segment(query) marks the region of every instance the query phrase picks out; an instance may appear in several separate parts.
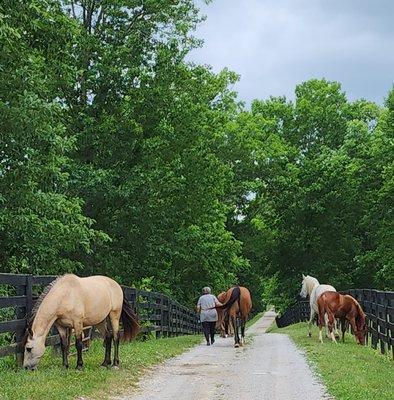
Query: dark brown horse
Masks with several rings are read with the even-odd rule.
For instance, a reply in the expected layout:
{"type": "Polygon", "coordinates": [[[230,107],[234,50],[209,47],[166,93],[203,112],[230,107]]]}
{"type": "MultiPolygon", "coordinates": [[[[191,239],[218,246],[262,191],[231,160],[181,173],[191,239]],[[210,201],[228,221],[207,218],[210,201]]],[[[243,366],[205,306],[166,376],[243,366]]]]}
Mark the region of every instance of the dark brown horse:
{"type": "Polygon", "coordinates": [[[333,325],[336,317],[341,320],[342,330],[342,339],[344,342],[344,336],[346,328],[346,321],[349,322],[359,344],[363,345],[365,341],[366,327],[366,317],[359,303],[351,295],[343,295],[336,292],[326,291],[317,298],[319,314],[319,340],[323,343],[322,334],[322,327],[325,321],[325,314],[327,314],[328,327],[333,342],[336,342],[333,332],[333,325]]]}
{"type": "MultiPolygon", "coordinates": [[[[223,297],[222,305],[215,308],[219,311],[222,310],[228,314],[228,318],[227,321],[233,325],[234,331],[235,347],[239,347],[240,345],[244,343],[245,331],[245,327],[247,319],[252,307],[252,302],[250,293],[248,289],[244,287],[240,286],[236,286],[231,288],[226,291],[223,297]],[[237,321],[238,317],[240,321],[242,341],[239,336],[239,327],[237,321]]],[[[228,327],[226,325],[226,332],[228,331],[228,327]]]]}

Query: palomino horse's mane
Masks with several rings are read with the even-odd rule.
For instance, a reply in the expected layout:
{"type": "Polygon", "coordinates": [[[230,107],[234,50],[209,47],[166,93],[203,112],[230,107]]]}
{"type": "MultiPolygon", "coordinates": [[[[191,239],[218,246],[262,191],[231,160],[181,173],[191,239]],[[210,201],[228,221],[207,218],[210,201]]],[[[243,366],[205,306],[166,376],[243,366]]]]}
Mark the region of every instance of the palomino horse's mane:
{"type": "Polygon", "coordinates": [[[41,305],[44,299],[48,294],[53,287],[58,283],[60,279],[64,277],[66,275],[62,275],[53,280],[51,283],[46,286],[36,301],[33,307],[30,315],[28,320],[27,329],[31,331],[31,328],[39,308],[41,305]]]}

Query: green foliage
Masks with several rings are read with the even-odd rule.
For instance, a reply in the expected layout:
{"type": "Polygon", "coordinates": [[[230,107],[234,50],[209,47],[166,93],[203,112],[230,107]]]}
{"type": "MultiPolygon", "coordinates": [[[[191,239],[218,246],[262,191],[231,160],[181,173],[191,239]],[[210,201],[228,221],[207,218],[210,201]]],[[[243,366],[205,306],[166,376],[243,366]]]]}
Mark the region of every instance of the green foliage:
{"type": "Polygon", "coordinates": [[[261,309],[270,301],[283,308],[298,290],[302,271],[341,288],[361,287],[393,288],[393,177],[394,91],[390,91],[385,108],[363,100],[349,102],[339,83],[313,79],[297,86],[294,103],[282,97],[254,101],[249,112],[237,103],[230,88],[239,77],[227,69],[215,74],[209,67],[185,62],[186,53],[202,43],[191,34],[202,18],[193,0],[133,1],[103,1],[35,0],[27,2],[6,0],[0,4],[0,256],[0,271],[58,274],[74,271],[83,275],[106,274],[127,285],[136,285],[166,293],[185,303],[194,304],[202,286],[211,285],[216,293],[236,283],[250,287],[255,305],[261,309]]]}
{"type": "Polygon", "coordinates": [[[264,301],[272,301],[281,310],[289,304],[300,289],[301,273],[314,275],[322,282],[331,283],[339,289],[355,287],[369,287],[392,290],[394,286],[393,245],[393,143],[393,90],[389,95],[386,106],[381,108],[364,100],[348,102],[338,83],[313,80],[297,86],[295,103],[288,102],[283,98],[272,98],[266,101],[254,101],[250,114],[242,111],[228,127],[232,137],[224,157],[233,166],[234,176],[230,198],[235,204],[230,227],[243,244],[243,254],[251,263],[255,276],[250,282],[260,282],[259,289],[264,301]]]}
{"type": "Polygon", "coordinates": [[[0,263],[2,271],[45,273],[59,273],[76,270],[80,264],[72,256],[79,251],[90,252],[92,241],[104,235],[91,229],[92,221],[82,213],[82,200],[69,194],[67,189],[69,176],[68,170],[70,162],[68,155],[75,142],[63,125],[64,108],[60,99],[61,87],[68,78],[70,67],[67,63],[67,49],[71,48],[75,26],[63,13],[58,4],[49,1],[17,2],[2,2],[0,10],[1,30],[0,109],[0,263]],[[58,59],[53,59],[54,53],[58,59]]]}

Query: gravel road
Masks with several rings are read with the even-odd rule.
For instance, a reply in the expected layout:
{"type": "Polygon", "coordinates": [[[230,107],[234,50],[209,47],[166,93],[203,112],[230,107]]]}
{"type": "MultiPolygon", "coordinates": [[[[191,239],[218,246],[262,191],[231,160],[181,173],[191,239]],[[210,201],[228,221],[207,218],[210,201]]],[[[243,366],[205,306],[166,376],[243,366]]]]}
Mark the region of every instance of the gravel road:
{"type": "Polygon", "coordinates": [[[117,400],[251,400],[257,399],[262,400],[310,400],[329,399],[324,387],[316,378],[311,371],[302,355],[286,335],[278,334],[266,334],[265,331],[275,317],[274,312],[268,312],[247,331],[246,346],[237,349],[233,348],[233,338],[218,339],[213,346],[200,345],[181,355],[155,368],[140,381],[139,388],[130,394],[117,398],[117,400]]]}

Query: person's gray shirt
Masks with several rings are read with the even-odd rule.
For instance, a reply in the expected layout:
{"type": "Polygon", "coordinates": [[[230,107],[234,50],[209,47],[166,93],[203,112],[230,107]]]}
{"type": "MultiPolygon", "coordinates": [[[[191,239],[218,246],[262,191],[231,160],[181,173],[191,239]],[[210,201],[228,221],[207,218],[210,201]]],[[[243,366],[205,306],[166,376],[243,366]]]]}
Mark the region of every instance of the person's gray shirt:
{"type": "Polygon", "coordinates": [[[214,307],[219,303],[215,295],[209,294],[203,294],[199,299],[197,305],[197,307],[201,307],[200,320],[202,322],[214,322],[218,320],[218,315],[216,309],[212,308],[213,307],[214,307]]]}

